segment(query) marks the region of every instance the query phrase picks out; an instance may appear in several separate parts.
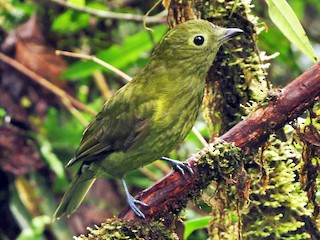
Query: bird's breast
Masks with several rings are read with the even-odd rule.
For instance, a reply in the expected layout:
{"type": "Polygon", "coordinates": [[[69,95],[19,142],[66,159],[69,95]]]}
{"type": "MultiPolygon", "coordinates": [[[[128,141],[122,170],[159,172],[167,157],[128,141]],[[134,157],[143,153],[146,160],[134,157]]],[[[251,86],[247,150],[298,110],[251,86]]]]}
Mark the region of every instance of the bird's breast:
{"type": "Polygon", "coordinates": [[[180,143],[181,143],[191,130],[193,126],[198,115],[198,113],[202,103],[204,92],[204,87],[196,92],[196,90],[192,91],[185,92],[181,94],[170,95],[170,96],[162,100],[160,98],[153,122],[156,135],[155,141],[161,145],[165,155],[166,154],[173,149],[180,143]]]}

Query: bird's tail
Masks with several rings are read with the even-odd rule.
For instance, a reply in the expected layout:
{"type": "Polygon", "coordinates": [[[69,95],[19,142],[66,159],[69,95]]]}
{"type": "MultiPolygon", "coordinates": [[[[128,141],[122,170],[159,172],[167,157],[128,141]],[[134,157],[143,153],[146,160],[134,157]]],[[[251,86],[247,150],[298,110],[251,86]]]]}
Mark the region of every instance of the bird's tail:
{"type": "Polygon", "coordinates": [[[96,178],[93,177],[92,174],[88,173],[87,171],[83,171],[85,167],[83,164],[74,178],[70,184],[59,205],[57,209],[54,214],[53,219],[58,219],[64,215],[70,216],[79,206],[83,200],[85,196],[94,182],[96,178]]]}

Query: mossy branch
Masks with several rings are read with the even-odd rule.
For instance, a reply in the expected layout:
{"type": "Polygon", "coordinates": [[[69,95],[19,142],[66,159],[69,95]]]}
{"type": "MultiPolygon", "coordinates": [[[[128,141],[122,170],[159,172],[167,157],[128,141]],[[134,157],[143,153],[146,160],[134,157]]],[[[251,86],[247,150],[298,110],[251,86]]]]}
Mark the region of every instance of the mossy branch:
{"type": "MultiPolygon", "coordinates": [[[[233,146],[229,145],[228,150],[215,148],[221,144],[212,143],[197,154],[187,160],[195,174],[182,176],[177,172],[172,172],[149,188],[143,191],[138,195],[137,199],[150,205],[142,209],[146,216],[146,220],[152,220],[161,219],[169,223],[173,221],[175,214],[179,213],[186,205],[189,200],[199,195],[201,190],[205,188],[213,179],[217,179],[221,177],[221,160],[224,159],[224,163],[231,171],[241,165],[241,156],[237,154],[233,146]],[[218,158],[213,152],[218,151],[218,158]],[[209,163],[208,159],[212,159],[213,163],[209,163]],[[203,164],[196,164],[198,160],[203,164]],[[204,163],[209,165],[204,167],[204,163]]],[[[279,129],[287,123],[295,119],[320,99],[320,63],[317,63],[284,88],[278,91],[271,99],[267,106],[263,106],[257,109],[250,115],[219,138],[225,142],[232,143],[245,150],[249,151],[262,145],[271,133],[279,129]]],[[[140,219],[128,208],[119,215],[120,219],[130,220],[135,219],[140,219]]]]}

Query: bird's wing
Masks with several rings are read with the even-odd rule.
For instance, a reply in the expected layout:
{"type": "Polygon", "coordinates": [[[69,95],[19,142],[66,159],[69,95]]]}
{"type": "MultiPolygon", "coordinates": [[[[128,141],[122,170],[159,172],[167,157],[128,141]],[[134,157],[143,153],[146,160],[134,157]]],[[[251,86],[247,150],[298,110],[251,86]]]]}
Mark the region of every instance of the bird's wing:
{"type": "Polygon", "coordinates": [[[150,99],[143,101],[138,101],[133,98],[128,102],[122,102],[115,99],[106,103],[102,110],[89,125],[84,132],[80,145],[76,152],[75,156],[71,159],[67,165],[67,167],[81,161],[84,162],[89,162],[106,157],[109,154],[115,151],[127,151],[133,148],[141,142],[148,133],[152,124],[152,116],[155,109],[155,101],[150,99]]]}

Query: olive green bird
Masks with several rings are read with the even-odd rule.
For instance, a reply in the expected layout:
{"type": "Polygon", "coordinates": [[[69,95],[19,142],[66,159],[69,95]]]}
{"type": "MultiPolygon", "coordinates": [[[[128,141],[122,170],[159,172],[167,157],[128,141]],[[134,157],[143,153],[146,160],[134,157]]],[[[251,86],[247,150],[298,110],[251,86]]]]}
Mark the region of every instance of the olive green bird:
{"type": "Polygon", "coordinates": [[[175,27],[165,35],[154,52],[147,66],[130,82],[117,91],[115,95],[105,103],[101,110],[85,130],[79,147],[74,156],[67,165],[68,167],[77,163],[81,164],[80,168],[70,185],[55,213],[54,217],[58,218],[64,215],[70,215],[76,210],[96,178],[106,173],[122,180],[128,203],[132,210],[142,218],[146,217],[136,204],[148,206],[144,203],[134,199],[128,190],[123,176],[128,172],[148,164],[158,159],[164,160],[172,164],[174,168],[183,174],[185,170],[192,173],[191,168],[186,164],[163,156],[167,154],[183,141],[194,125],[203,99],[205,87],[205,78],[220,46],[227,40],[243,32],[242,30],[235,28],[222,28],[204,20],[190,20],[175,27]]]}

